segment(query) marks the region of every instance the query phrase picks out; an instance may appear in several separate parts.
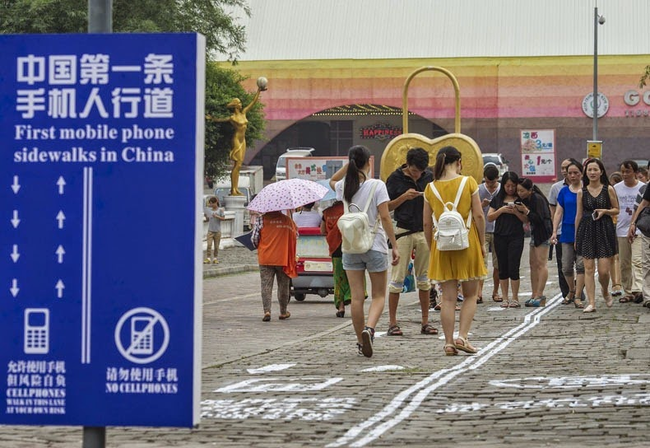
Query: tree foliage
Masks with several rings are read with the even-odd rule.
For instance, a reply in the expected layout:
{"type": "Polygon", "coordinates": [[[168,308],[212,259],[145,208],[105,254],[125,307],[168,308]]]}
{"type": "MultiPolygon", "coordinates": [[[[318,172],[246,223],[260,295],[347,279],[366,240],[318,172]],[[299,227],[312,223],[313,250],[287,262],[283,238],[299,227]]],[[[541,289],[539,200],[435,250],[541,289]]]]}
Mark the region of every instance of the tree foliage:
{"type": "MultiPolygon", "coordinates": [[[[113,32],[198,32],[206,36],[206,46],[209,51],[227,55],[228,59],[235,60],[244,47],[246,36],[245,29],[231,16],[236,10],[250,16],[250,10],[245,0],[113,0],[113,32]]],[[[87,31],[88,25],[87,20],[88,0],[0,0],[0,33],[83,33],[87,31]]]]}
{"type": "MultiPolygon", "coordinates": [[[[251,15],[246,0],[113,0],[113,32],[199,32],[205,36],[208,55],[223,55],[227,59],[234,62],[245,47],[246,32],[243,26],[239,24],[233,14],[240,12],[251,15]]],[[[88,28],[88,0],[0,0],[0,33],[9,34],[34,33],[86,33],[88,28]]],[[[240,98],[246,105],[254,95],[245,91],[240,83],[246,79],[233,70],[208,62],[206,66],[206,113],[216,116],[228,116],[225,106],[232,98],[240,98]]],[[[211,122],[206,124],[206,169],[210,175],[219,175],[229,162],[228,155],[231,143],[232,129],[228,123],[216,124],[211,122]]],[[[249,124],[246,136],[248,145],[260,137],[264,127],[264,122],[261,104],[257,104],[248,114],[249,124]]]]}
{"type": "Polygon", "coordinates": [[[644,73],[640,79],[639,84],[639,88],[642,88],[646,86],[646,81],[647,83],[648,78],[650,78],[650,65],[648,66],[646,66],[644,70],[644,73]]]}

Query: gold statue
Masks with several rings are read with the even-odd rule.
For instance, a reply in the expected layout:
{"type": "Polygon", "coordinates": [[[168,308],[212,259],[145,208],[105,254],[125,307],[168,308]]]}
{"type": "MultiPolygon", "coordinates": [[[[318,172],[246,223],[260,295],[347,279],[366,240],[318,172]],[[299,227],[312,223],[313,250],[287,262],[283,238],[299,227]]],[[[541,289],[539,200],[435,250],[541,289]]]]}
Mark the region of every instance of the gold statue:
{"type": "Polygon", "coordinates": [[[226,118],[216,118],[206,114],[206,118],[215,122],[228,122],[234,127],[234,133],[232,139],[232,146],[229,157],[234,163],[231,173],[231,187],[230,194],[233,196],[240,196],[244,194],[238,190],[239,174],[245,155],[247,149],[245,135],[248,123],[246,115],[251,108],[258,102],[261,92],[267,90],[267,82],[266,78],[260,77],[257,81],[258,89],[253,99],[249,105],[243,108],[240,98],[235,98],[226,105],[227,109],[232,109],[233,112],[231,116],[226,118]]]}

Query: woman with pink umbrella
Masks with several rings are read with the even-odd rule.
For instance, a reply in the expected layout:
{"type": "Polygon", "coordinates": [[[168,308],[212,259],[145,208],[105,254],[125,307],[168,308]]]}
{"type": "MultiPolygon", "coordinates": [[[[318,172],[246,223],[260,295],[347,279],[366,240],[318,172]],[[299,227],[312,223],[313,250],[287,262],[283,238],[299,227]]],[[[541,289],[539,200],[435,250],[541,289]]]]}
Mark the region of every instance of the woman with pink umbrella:
{"type": "Polygon", "coordinates": [[[261,291],[264,314],[262,320],[268,323],[271,319],[271,301],[274,281],[277,277],[278,289],[278,300],[280,308],[279,320],[286,320],[292,315],[287,309],[290,298],[290,279],[297,277],[296,264],[296,246],[298,234],[297,228],[290,215],[283,213],[283,210],[291,210],[320,199],[327,193],[327,188],[310,181],[298,179],[291,179],[277,182],[264,187],[250,203],[247,209],[264,214],[255,221],[251,238],[252,244],[257,248],[261,282],[261,291]]]}

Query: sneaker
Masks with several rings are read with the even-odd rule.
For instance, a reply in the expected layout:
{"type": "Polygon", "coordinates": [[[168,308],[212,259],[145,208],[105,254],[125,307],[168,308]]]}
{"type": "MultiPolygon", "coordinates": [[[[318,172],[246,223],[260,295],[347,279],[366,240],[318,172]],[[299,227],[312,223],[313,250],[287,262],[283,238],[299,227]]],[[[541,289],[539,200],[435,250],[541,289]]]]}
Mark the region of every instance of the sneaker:
{"type": "Polygon", "coordinates": [[[206,258],[203,263],[206,264],[210,264],[211,261],[210,258],[206,258]]]}
{"type": "Polygon", "coordinates": [[[373,356],[373,351],[374,329],[369,327],[365,327],[365,328],[362,332],[362,336],[363,344],[361,348],[363,355],[369,358],[373,356]]]}
{"type": "Polygon", "coordinates": [[[212,264],[217,264],[219,263],[217,259],[215,257],[212,261],[212,264]]]}

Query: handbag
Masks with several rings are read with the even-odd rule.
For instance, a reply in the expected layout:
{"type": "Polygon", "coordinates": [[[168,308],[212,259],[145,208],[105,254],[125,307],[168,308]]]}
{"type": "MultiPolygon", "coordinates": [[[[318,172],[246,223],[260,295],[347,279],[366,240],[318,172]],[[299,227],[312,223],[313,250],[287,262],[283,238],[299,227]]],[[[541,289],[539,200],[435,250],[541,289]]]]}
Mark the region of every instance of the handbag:
{"type": "Polygon", "coordinates": [[[650,207],[646,206],[639,214],[636,219],[635,224],[636,228],[646,237],[650,237],[650,207]]]}

